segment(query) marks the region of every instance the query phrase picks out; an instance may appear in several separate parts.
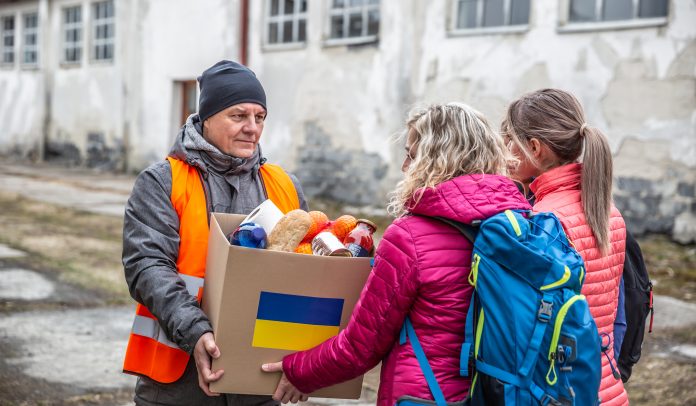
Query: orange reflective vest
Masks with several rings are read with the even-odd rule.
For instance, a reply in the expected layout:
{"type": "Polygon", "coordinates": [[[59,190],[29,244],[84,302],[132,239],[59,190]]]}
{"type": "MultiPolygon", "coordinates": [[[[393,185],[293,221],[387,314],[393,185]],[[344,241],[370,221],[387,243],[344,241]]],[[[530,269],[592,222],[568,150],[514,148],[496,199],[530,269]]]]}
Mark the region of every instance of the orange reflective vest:
{"type": "MultiPolygon", "coordinates": [[[[205,192],[197,169],[180,160],[168,156],[172,172],[172,182],[171,201],[180,221],[179,231],[180,243],[177,261],[177,271],[187,287],[188,293],[196,297],[200,304],[204,282],[209,228],[205,192]]],[[[159,325],[156,318],[145,306],[137,304],[135,317],[126,352],[123,371],[130,374],[143,375],[162,383],[170,383],[179,379],[183,374],[189,359],[189,354],[170,341],[159,325]]],[[[269,199],[285,213],[300,207],[299,199],[292,180],[281,167],[265,163],[260,168],[264,188],[269,199]]]]}

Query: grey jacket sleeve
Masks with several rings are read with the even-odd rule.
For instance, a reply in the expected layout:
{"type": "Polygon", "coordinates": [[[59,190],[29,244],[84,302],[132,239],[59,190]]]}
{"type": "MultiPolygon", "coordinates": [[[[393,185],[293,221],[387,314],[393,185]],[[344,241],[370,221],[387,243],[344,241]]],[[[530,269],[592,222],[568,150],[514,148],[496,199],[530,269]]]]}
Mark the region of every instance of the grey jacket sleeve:
{"type": "Polygon", "coordinates": [[[179,218],[170,200],[171,188],[171,169],[167,160],[152,165],[138,176],[125,210],[122,259],[126,278],[131,296],[138,302],[144,305],[157,318],[167,337],[185,351],[191,353],[201,335],[212,330],[212,326],[197,302],[196,298],[188,293],[184,282],[178,274],[176,266],[179,246],[179,218]]]}
{"type": "Polygon", "coordinates": [[[299,181],[294,174],[292,174],[288,172],[285,172],[288,174],[292,181],[296,190],[300,204],[300,208],[305,211],[309,211],[308,205],[304,194],[303,190],[299,181]]]}

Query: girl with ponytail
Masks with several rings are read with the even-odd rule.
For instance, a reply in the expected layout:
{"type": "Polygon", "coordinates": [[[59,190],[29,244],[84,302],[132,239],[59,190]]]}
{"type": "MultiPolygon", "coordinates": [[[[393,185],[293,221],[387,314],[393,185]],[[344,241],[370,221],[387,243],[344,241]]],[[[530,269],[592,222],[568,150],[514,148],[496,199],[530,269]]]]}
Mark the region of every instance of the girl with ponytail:
{"type": "Polygon", "coordinates": [[[533,208],[536,212],[551,211],[561,220],[569,239],[585,261],[586,277],[582,292],[586,297],[603,341],[609,348],[602,358],[602,378],[599,395],[602,405],[628,405],[628,398],[622,382],[617,376],[613,347],[614,324],[616,320],[625,252],[626,228],[622,217],[612,202],[612,156],[606,137],[599,130],[587,124],[581,104],[572,94],[558,89],[543,89],[525,95],[511,103],[500,129],[512,153],[519,159],[511,171],[511,175],[531,190],[535,200],[533,208]]]}

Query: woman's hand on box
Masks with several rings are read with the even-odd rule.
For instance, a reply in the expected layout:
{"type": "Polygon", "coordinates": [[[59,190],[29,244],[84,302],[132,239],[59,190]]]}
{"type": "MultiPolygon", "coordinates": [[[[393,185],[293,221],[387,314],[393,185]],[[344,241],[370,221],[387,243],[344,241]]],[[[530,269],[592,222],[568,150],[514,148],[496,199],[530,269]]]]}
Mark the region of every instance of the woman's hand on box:
{"type": "Polygon", "coordinates": [[[220,352],[215,342],[213,334],[211,332],[207,332],[200,337],[195,346],[193,354],[197,369],[199,385],[205,394],[209,396],[219,396],[219,394],[210,391],[209,384],[218,380],[222,377],[224,371],[220,370],[213,372],[211,368],[212,363],[211,358],[219,359],[220,352]]]}
{"type": "MultiPolygon", "coordinates": [[[[274,400],[281,402],[284,404],[289,402],[296,403],[299,401],[307,401],[308,395],[301,392],[288,380],[286,375],[283,373],[273,397],[274,400]]],[[[262,371],[271,373],[283,371],[282,366],[282,362],[276,362],[262,365],[262,371]]]]}

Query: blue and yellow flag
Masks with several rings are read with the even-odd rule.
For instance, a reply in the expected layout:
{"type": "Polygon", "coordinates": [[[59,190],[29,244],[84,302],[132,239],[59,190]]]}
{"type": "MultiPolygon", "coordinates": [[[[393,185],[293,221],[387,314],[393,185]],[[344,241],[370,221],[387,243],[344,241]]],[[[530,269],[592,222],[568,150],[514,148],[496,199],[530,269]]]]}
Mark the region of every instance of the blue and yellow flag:
{"type": "Polygon", "coordinates": [[[253,338],[252,346],[257,347],[299,351],[309,349],[338,334],[344,303],[344,299],[303,296],[261,291],[253,338]]]}

